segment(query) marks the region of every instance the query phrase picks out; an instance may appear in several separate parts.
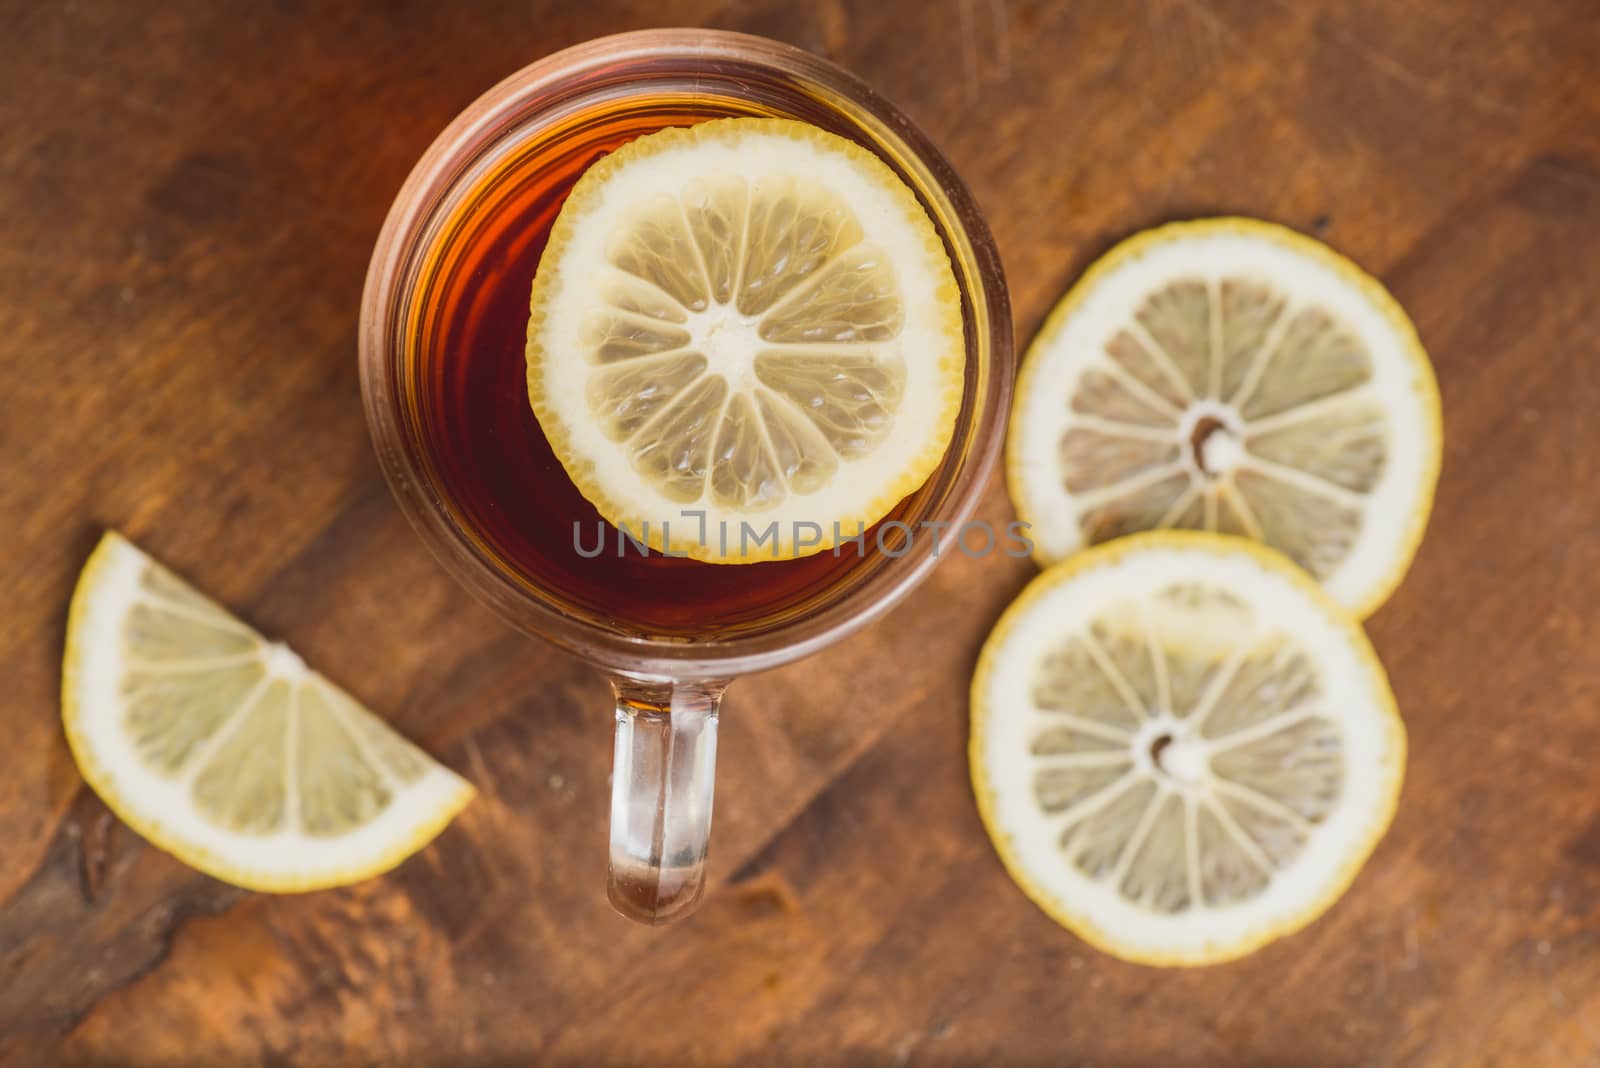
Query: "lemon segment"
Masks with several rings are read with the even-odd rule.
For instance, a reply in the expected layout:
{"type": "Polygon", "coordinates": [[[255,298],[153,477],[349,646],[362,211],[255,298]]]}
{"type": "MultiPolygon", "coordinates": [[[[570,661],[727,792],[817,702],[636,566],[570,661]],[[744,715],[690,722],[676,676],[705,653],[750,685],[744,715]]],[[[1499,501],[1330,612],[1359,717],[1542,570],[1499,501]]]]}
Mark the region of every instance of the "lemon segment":
{"type": "Polygon", "coordinates": [[[950,443],[963,389],[964,354],[960,298],[946,251],[916,197],[881,160],[849,141],[806,124],[780,119],[728,119],[661,131],[629,143],[586,171],[562,207],[533,283],[527,351],[529,400],[568,476],[606,519],[653,547],[720,564],[786,558],[823,551],[878,520],[929,477],[950,443]]]}
{"type": "Polygon", "coordinates": [[[411,744],[279,643],[270,643],[114,532],[107,532],[83,570],[72,602],[63,671],[63,720],[68,742],[83,776],[112,810],[148,841],[216,878],[250,889],[285,892],[348,884],[388,870],[429,842],[474,795],[470,785],[411,744]]]}
{"type": "Polygon", "coordinates": [[[1052,917],[1103,950],[1128,960],[1157,965],[1206,965],[1239,957],[1314,920],[1343,893],[1391,821],[1404,773],[1406,738],[1384,673],[1358,625],[1286,557],[1249,540],[1195,532],[1138,534],[1076,555],[1037,578],[1002,617],[984,647],[972,686],[971,770],[982,819],[1009,871],[1026,893],[1052,917]]]}
{"type": "Polygon", "coordinates": [[[1024,360],[1008,443],[1008,484],[1019,516],[1029,523],[1040,562],[1049,564],[1083,547],[1144,529],[1198,529],[1249,536],[1284,552],[1321,581],[1335,598],[1363,617],[1377,608],[1402,579],[1425,528],[1438,475],[1442,445],[1438,390],[1431,365],[1405,313],[1380,284],[1333,250],[1284,228],[1248,219],[1216,219],[1163,226],[1123,242],[1090,268],[1053,312],[1024,360]]]}

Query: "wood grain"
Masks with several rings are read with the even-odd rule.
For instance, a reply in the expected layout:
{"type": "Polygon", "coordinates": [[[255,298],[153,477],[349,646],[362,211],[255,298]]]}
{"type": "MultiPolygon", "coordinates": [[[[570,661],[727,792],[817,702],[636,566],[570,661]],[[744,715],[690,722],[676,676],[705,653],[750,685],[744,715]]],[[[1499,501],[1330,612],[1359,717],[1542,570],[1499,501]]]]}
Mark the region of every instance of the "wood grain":
{"type": "MultiPolygon", "coordinates": [[[[83,1],[0,10],[0,432],[7,748],[0,789],[0,1061],[8,1065],[814,1063],[1084,1065],[1600,1065],[1600,623],[1600,326],[1600,16],[1589,1],[1141,0],[890,2],[556,2],[131,5],[83,1]],[[1050,924],[1006,879],[976,819],[965,774],[965,686],[982,636],[1031,571],[1025,561],[949,559],[897,612],[862,637],[732,690],[724,719],[712,890],[702,912],[674,930],[647,932],[610,914],[601,894],[609,742],[602,680],[579,662],[512,634],[435,567],[387,497],[362,426],[355,368],[356,307],[371,241],[408,167],[444,122],[488,85],[536,57],[599,33],[675,22],[779,36],[855,69],[923,124],[969,182],[997,232],[1024,340],[1083,265],[1127,233],[1167,219],[1240,211],[1319,234],[1381,277],[1411,312],[1438,366],[1448,427],[1444,473],[1432,527],[1408,582],[1368,626],[1408,718],[1413,752],[1399,820],[1346,898],[1309,930],[1228,967],[1169,974],[1114,962],[1050,924]],[[484,794],[436,844],[389,876],[342,891],[278,898],[240,893],[189,871],[120,828],[77,777],[58,729],[57,680],[66,602],[78,567],[102,526],[115,524],[263,629],[283,637],[477,784],[484,794]]],[[[1010,518],[998,479],[981,514],[1010,518]]]]}

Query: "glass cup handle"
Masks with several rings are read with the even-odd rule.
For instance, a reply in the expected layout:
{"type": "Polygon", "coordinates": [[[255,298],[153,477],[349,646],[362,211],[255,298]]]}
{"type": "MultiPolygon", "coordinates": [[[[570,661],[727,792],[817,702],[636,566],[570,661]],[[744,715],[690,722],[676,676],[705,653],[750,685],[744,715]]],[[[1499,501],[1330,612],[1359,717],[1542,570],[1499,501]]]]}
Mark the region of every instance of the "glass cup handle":
{"type": "Polygon", "coordinates": [[[718,711],[725,683],[643,681],[620,677],[612,679],[616,702],[608,896],[614,908],[629,919],[652,925],[667,924],[692,912],[702,894],[712,813],[718,711]]]}

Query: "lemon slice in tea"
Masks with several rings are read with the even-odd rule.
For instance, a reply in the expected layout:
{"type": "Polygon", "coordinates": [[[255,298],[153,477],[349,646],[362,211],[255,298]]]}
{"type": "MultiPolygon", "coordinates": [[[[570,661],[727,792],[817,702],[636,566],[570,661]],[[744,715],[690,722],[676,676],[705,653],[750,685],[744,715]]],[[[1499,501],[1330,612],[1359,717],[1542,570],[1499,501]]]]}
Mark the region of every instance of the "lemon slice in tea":
{"type": "Polygon", "coordinates": [[[472,786],[416,748],[280,644],[270,643],[117,534],[108,531],[82,571],[70,611],[63,675],[63,719],[69,746],[84,777],[117,816],[148,840],[204,873],[245,888],[277,892],[300,891],[351,883],[388,870],[429,842],[473,796],[472,786]]]}
{"type": "Polygon", "coordinates": [[[802,123],[775,119],[726,119],[656,132],[625,145],[586,171],[559,213],[533,285],[527,352],[529,397],[545,434],[571,479],[607,520],[650,546],[721,564],[794,557],[827,549],[879,519],[930,476],[949,445],[963,388],[964,358],[960,297],[946,252],[917,198],[879,158],[843,138],[802,123]]]}
{"type": "Polygon", "coordinates": [[[1233,959],[1312,921],[1343,893],[1391,821],[1403,777],[1406,741],[1386,677],[1358,624],[1285,556],[1246,539],[1195,532],[1137,534],[1076,555],[1037,578],[1005,613],[984,647],[972,687],[971,769],[981,816],[1007,868],[1028,895],[1053,918],[1116,957],[1157,965],[1199,965],[1233,959]]]}
{"type": "Polygon", "coordinates": [[[1008,484],[1021,519],[1028,522],[1041,563],[1055,562],[1082,547],[1135,531],[1165,528],[1201,529],[1249,536],[1283,551],[1319,579],[1336,599],[1364,617],[1377,608],[1401,580],[1418,545],[1431,508],[1441,455],[1439,399],[1432,367],[1406,315],[1380,284],[1324,245],[1279,226],[1243,219],[1215,219],[1160,227],[1123,242],[1095,264],[1062,300],[1030,348],[1020,378],[1008,444],[1008,484]]]}

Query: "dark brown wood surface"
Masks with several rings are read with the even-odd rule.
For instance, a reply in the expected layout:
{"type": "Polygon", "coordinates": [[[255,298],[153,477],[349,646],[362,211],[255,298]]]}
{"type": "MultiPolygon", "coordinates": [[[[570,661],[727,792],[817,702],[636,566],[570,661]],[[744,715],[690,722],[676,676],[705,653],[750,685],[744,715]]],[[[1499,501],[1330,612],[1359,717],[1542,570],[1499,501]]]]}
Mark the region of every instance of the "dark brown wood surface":
{"type": "MultiPolygon", "coordinates": [[[[0,782],[0,1062],[8,1065],[813,1063],[1090,1065],[1600,1065],[1600,115],[1600,13],[1591,0],[1236,0],[604,2],[140,3],[6,3],[0,17],[0,655],[6,678],[0,782]],[[973,187],[1002,248],[1022,342],[1081,268],[1122,235],[1167,219],[1225,212],[1263,216],[1320,235],[1385,280],[1413,316],[1439,370],[1448,439],[1436,512],[1410,579],[1369,625],[1411,730],[1409,778],[1394,827],[1345,899],[1309,929],[1228,967],[1167,973],[1109,960],[1050,923],[1006,878],[979,824],[965,775],[966,683],[984,633],[1032,571],[1024,560],[949,558],[906,604],[859,638],[732,690],[724,714],[713,883],[701,912],[675,929],[637,929],[609,912],[602,889],[609,747],[608,693],[597,671],[510,631],[437,568],[393,505],[372,457],[356,391],[356,311],[367,258],[388,203],[423,146],[480,91],[533,58],[606,31],[673,23],[730,27],[786,39],[857,70],[921,122],[973,187]],[[86,553],[104,525],[116,525],[261,628],[281,636],[479,786],[483,795],[434,845],[389,876],[345,890],[289,898],[244,894],[190,871],[121,828],[78,777],[59,730],[57,682],[67,596],[86,553]]],[[[981,514],[1010,517],[998,477],[981,514]]]]}

